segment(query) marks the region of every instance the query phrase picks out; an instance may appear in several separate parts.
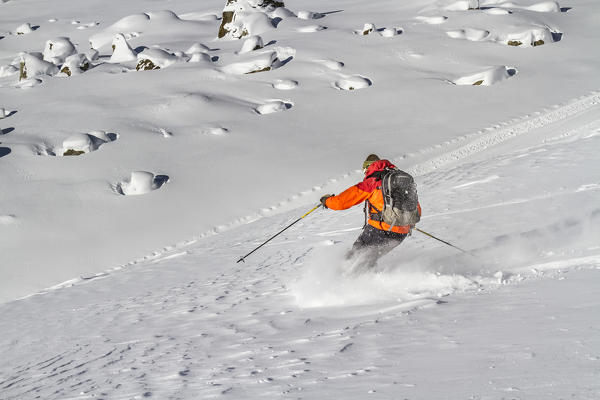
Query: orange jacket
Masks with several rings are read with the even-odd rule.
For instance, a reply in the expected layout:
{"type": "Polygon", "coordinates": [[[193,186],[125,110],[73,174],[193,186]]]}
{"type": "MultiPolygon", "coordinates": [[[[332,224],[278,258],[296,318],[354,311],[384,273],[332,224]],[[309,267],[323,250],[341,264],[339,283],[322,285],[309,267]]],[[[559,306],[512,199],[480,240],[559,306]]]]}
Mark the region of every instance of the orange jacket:
{"type": "MultiPolygon", "coordinates": [[[[370,165],[365,174],[365,179],[361,182],[347,189],[338,195],[327,198],[326,203],[327,207],[334,210],[344,210],[368,200],[369,205],[368,216],[369,214],[368,224],[378,229],[405,234],[410,232],[411,226],[393,226],[390,230],[390,225],[382,221],[378,221],[371,219],[371,215],[383,210],[384,205],[383,194],[381,188],[381,180],[371,175],[376,172],[381,171],[387,168],[396,168],[392,163],[387,160],[379,160],[370,165]]],[[[421,215],[421,208],[419,203],[418,208],[419,215],[421,215]]]]}

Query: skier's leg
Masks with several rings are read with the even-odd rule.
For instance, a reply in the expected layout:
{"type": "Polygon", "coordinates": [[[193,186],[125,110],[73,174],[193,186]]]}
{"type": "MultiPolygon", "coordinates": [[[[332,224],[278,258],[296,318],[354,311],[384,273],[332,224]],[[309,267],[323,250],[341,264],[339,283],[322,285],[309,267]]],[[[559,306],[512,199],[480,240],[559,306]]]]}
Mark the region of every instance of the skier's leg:
{"type": "Polygon", "coordinates": [[[381,240],[381,244],[377,246],[377,257],[380,258],[388,253],[401,244],[408,235],[406,234],[400,234],[392,232],[383,232],[385,236],[381,240]]]}
{"type": "Polygon", "coordinates": [[[350,259],[356,256],[360,252],[365,249],[373,245],[375,241],[374,232],[376,229],[370,225],[367,225],[353,244],[352,248],[346,253],[346,259],[350,259]]]}
{"type": "Polygon", "coordinates": [[[346,259],[356,258],[360,259],[360,264],[365,268],[369,269],[375,266],[379,258],[388,253],[400,244],[406,238],[407,234],[400,234],[392,232],[383,231],[368,225],[354,243],[352,249],[346,254],[346,259]]]}

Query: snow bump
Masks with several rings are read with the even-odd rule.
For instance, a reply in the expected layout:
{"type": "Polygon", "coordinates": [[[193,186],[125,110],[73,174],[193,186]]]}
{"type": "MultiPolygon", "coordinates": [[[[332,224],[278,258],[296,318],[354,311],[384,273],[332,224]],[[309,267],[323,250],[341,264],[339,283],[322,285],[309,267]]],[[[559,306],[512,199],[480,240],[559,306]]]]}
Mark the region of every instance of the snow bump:
{"type": "Polygon", "coordinates": [[[256,113],[263,115],[275,113],[284,111],[293,107],[293,103],[280,100],[274,100],[258,105],[255,109],[256,113]]]}
{"type": "Polygon", "coordinates": [[[338,80],[334,82],[333,86],[340,90],[346,90],[350,91],[362,89],[366,88],[372,85],[372,81],[369,79],[359,75],[352,75],[354,76],[349,76],[338,80]]]}
{"type": "Polygon", "coordinates": [[[117,193],[128,196],[131,195],[141,195],[149,193],[160,188],[169,181],[169,177],[166,175],[156,175],[150,172],[144,171],[132,171],[129,179],[119,182],[114,186],[117,193]]]}

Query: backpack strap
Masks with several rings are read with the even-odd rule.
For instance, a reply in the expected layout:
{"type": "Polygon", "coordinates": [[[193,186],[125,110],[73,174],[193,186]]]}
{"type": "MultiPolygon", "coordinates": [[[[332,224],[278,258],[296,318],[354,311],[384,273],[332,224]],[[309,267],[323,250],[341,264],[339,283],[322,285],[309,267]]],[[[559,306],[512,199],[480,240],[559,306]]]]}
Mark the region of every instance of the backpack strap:
{"type": "Polygon", "coordinates": [[[370,219],[378,222],[382,222],[382,211],[380,210],[372,204],[367,200],[365,202],[365,215],[369,217],[370,219]],[[371,213],[371,208],[375,209],[376,213],[371,213]]]}

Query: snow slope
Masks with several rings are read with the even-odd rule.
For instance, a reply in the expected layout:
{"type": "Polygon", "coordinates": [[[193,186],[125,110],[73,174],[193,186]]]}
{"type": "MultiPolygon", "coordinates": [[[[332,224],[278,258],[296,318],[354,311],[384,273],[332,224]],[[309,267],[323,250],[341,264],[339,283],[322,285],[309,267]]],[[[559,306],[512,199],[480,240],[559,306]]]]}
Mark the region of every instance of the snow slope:
{"type": "Polygon", "coordinates": [[[145,2],[136,0],[109,7],[102,1],[77,2],[0,1],[0,300],[0,399],[264,398],[507,399],[599,399],[600,178],[600,95],[596,46],[599,5],[594,1],[481,1],[482,10],[467,10],[467,1],[296,2],[285,9],[251,17],[249,41],[216,39],[224,1],[145,2]],[[424,216],[418,227],[470,251],[468,256],[417,232],[368,272],[342,260],[364,223],[360,206],[344,212],[317,211],[240,264],[235,261],[315,205],[323,193],[336,193],[361,179],[359,164],[373,151],[416,176],[424,216]],[[18,82],[21,56],[31,76],[18,82]]]}
{"type": "Polygon", "coordinates": [[[243,40],[217,40],[223,1],[163,3],[132,2],[109,8],[101,0],[78,4],[59,0],[48,6],[45,2],[12,0],[1,4],[0,38],[0,105],[10,115],[2,120],[1,197],[2,232],[1,299],[10,300],[77,276],[94,274],[164,248],[279,212],[315,202],[323,192],[336,192],[360,177],[356,171],[365,155],[376,151],[393,159],[461,147],[465,141],[499,125],[555,105],[563,105],[598,88],[598,57],[590,50],[596,43],[595,1],[561,4],[560,12],[528,0],[515,4],[488,2],[482,11],[466,11],[463,2],[382,1],[375,4],[355,1],[326,5],[311,1],[289,4],[290,12],[271,15],[274,26],[260,33],[265,49],[242,53],[243,40]],[[90,58],[88,70],[78,74],[38,75],[18,83],[19,52],[40,53],[54,38],[68,38],[78,53],[90,58]],[[110,38],[119,29],[138,58],[152,49],[154,61],[167,67],[153,71],[135,71],[136,62],[111,56],[110,38]],[[58,157],[68,137],[102,131],[118,138],[78,157],[58,157]],[[169,179],[162,188],[142,196],[121,196],[118,188],[139,170],[169,179]],[[510,46],[500,41],[536,35],[540,28],[547,42],[538,46],[510,46]],[[240,70],[264,67],[271,63],[271,71],[239,75],[240,70]],[[464,29],[471,40],[460,40],[446,34],[464,29]],[[23,22],[36,28],[23,35],[14,33],[23,22]],[[366,23],[376,27],[370,35],[360,34],[366,23]],[[467,29],[487,30],[489,36],[475,35],[467,29]],[[480,86],[461,85],[471,80],[480,86]],[[99,53],[89,50],[90,41],[99,53]]]}
{"type": "Polygon", "coordinates": [[[487,149],[443,169],[419,175],[424,199],[438,194],[443,201],[428,205],[428,215],[419,226],[473,249],[474,256],[464,257],[451,248],[416,234],[382,260],[376,271],[358,273],[340,260],[356,235],[361,212],[318,211],[255,254],[244,264],[234,261],[299,213],[301,209],[260,220],[172,251],[162,253],[95,278],[69,282],[44,294],[0,306],[3,324],[0,345],[5,361],[0,372],[3,399],[45,398],[49,399],[214,398],[412,398],[533,399],[563,398],[596,399],[600,394],[599,288],[600,284],[599,209],[597,205],[596,151],[600,134],[600,112],[596,109],[564,122],[562,130],[551,124],[487,149]],[[463,203],[462,210],[449,206],[463,203]]]}

